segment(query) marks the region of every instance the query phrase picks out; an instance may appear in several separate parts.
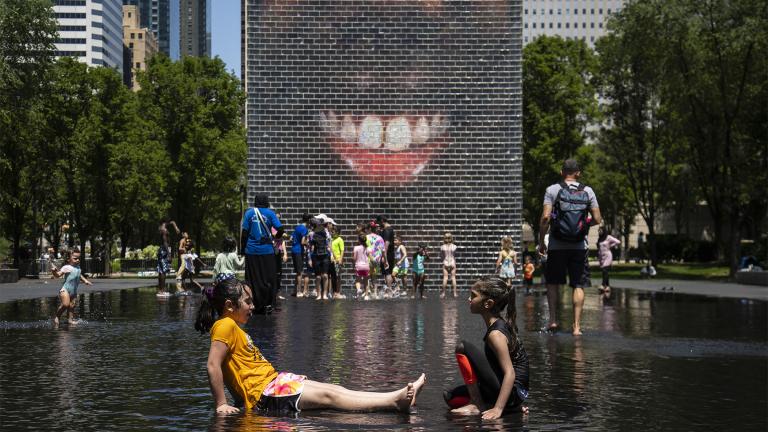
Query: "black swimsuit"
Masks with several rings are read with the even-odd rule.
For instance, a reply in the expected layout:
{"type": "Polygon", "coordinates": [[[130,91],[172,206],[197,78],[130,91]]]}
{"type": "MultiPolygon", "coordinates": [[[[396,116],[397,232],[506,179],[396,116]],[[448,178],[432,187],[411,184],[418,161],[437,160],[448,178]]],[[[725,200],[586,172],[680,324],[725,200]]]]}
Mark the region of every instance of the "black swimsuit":
{"type": "MultiPolygon", "coordinates": [[[[497,330],[501,332],[506,336],[508,341],[512,340],[512,334],[505,320],[497,319],[488,329],[483,339],[485,343],[483,354],[478,348],[466,341],[462,341],[464,350],[463,354],[467,357],[477,378],[477,385],[483,400],[487,404],[493,404],[498,397],[503,380],[504,374],[493,349],[487,341],[490,332],[497,330]]],[[[529,362],[527,354],[521,341],[518,337],[513,343],[508,343],[509,351],[515,373],[514,387],[508,400],[505,409],[516,408],[520,406],[528,396],[529,384],[529,362]]],[[[460,385],[445,395],[447,401],[455,397],[465,397],[469,395],[466,385],[460,385]]]]}

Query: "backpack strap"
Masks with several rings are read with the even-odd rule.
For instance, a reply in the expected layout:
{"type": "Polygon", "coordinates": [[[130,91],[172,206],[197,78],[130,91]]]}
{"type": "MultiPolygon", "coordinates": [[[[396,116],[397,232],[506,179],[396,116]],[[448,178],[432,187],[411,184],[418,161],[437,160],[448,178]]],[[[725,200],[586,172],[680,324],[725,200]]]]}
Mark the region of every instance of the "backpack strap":
{"type": "MultiPolygon", "coordinates": [[[[259,230],[265,232],[270,242],[274,241],[273,240],[272,236],[271,231],[267,226],[263,216],[257,207],[254,207],[255,213],[257,217],[259,224],[259,230]]],[[[263,232],[260,238],[264,237],[263,232]]]]}

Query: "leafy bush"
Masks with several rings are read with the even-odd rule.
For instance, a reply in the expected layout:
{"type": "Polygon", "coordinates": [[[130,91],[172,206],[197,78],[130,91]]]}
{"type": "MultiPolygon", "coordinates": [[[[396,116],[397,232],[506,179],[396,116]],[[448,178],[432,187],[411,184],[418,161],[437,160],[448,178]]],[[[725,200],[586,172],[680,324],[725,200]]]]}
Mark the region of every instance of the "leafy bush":
{"type": "Polygon", "coordinates": [[[157,257],[157,253],[159,249],[159,246],[155,245],[150,245],[141,250],[141,258],[144,259],[152,259],[157,257]]]}

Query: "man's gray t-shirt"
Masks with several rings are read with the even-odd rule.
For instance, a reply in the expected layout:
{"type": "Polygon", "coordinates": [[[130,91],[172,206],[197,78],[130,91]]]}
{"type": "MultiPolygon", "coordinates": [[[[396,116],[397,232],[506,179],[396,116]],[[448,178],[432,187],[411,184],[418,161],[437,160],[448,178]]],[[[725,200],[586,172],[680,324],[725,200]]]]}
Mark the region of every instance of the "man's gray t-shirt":
{"type": "MultiPolygon", "coordinates": [[[[582,242],[568,242],[560,240],[551,235],[550,234],[547,249],[550,250],[582,250],[587,249],[587,238],[582,242]]],[[[553,206],[558,194],[562,188],[560,184],[557,183],[547,187],[544,198],[544,205],[548,205],[553,206]]],[[[585,186],[584,190],[587,192],[590,200],[590,208],[599,208],[598,202],[595,193],[589,186],[585,186]]],[[[570,181],[565,182],[570,185],[574,185],[578,186],[580,182],[570,181]]]]}

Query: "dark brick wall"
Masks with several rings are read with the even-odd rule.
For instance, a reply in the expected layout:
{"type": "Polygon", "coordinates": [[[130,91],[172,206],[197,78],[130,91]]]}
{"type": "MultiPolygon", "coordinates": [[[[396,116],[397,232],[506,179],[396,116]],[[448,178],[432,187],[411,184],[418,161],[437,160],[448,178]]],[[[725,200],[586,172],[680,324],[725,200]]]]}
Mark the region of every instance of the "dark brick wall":
{"type": "Polygon", "coordinates": [[[452,232],[459,247],[457,256],[460,287],[466,288],[470,278],[493,271],[502,235],[511,235],[519,249],[521,218],[521,1],[482,0],[464,1],[311,0],[273,1],[244,0],[244,81],[247,93],[248,189],[250,199],[256,191],[267,191],[286,224],[293,228],[303,212],[328,214],[339,223],[351,256],[354,224],[379,213],[387,214],[411,254],[420,241],[429,244],[434,259],[427,270],[429,287],[434,287],[441,275],[438,251],[444,230],[452,232]]]}

